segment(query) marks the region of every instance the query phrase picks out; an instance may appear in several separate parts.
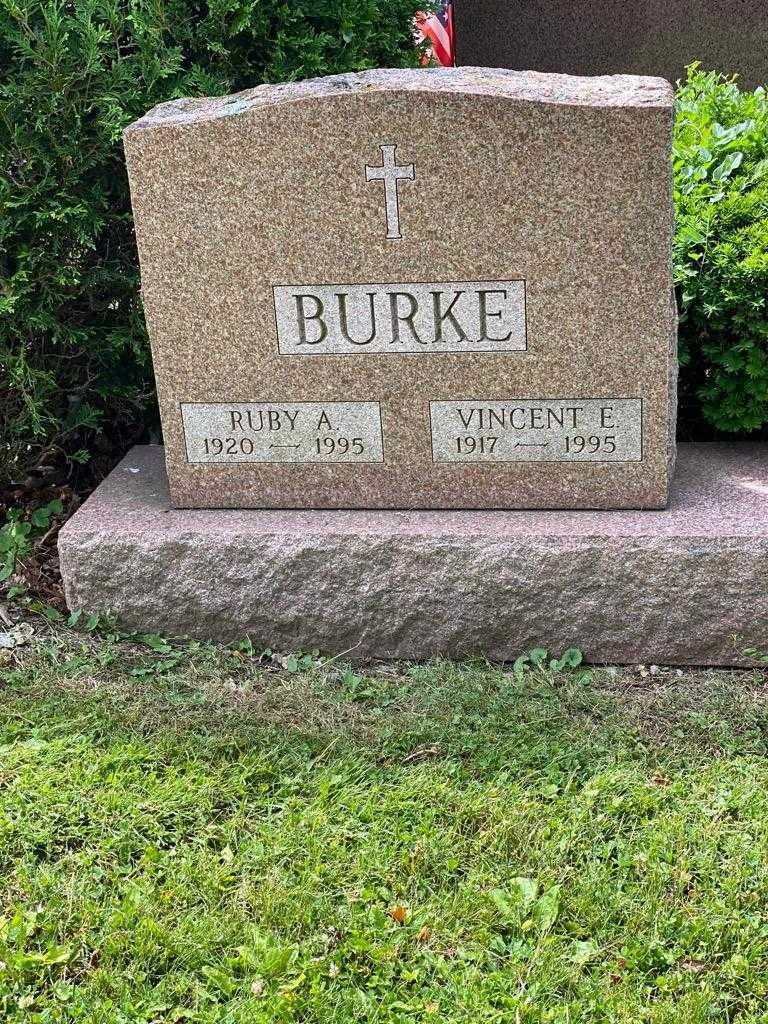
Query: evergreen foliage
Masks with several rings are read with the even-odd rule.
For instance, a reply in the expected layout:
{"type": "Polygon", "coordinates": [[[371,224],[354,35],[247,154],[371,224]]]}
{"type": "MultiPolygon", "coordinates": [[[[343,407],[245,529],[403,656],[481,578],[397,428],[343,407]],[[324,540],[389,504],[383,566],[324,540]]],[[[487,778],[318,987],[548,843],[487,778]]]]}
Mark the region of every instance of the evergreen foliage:
{"type": "Polygon", "coordinates": [[[680,316],[681,408],[682,429],[695,436],[705,424],[721,432],[746,435],[768,427],[768,100],[763,89],[749,94],[714,72],[704,74],[694,67],[679,90],[674,155],[677,225],[674,260],[680,316]]]}

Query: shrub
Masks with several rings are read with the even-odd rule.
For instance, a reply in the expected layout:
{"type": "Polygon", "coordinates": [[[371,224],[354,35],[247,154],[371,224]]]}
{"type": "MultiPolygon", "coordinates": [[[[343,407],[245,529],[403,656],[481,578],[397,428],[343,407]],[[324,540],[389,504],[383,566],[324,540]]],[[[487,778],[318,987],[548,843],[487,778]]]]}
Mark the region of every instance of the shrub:
{"type": "Polygon", "coordinates": [[[748,434],[768,425],[768,102],[764,91],[744,92],[716,73],[703,74],[694,65],[678,93],[674,157],[677,224],[674,258],[680,316],[681,428],[690,435],[702,434],[702,422],[722,432],[748,434]]]}
{"type": "Polygon", "coordinates": [[[155,418],[151,367],[138,290],[139,280],[121,138],[123,128],[156,103],[184,95],[223,94],[268,81],[287,80],[378,66],[407,65],[417,62],[410,29],[414,10],[425,5],[414,0],[181,0],[0,0],[0,288],[0,481],[17,480],[47,465],[86,463],[94,455],[110,456],[141,437],[155,418]]]}

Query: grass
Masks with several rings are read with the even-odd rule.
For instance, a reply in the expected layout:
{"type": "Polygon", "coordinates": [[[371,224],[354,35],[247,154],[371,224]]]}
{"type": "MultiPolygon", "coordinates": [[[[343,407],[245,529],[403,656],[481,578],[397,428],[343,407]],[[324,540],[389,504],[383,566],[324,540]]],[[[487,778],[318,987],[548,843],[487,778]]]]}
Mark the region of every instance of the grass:
{"type": "Polygon", "coordinates": [[[0,678],[0,1017],[5,1022],[425,1022],[655,1022],[768,1022],[768,688],[761,672],[641,676],[635,672],[513,673],[479,662],[373,667],[368,674],[313,657],[260,660],[250,652],[80,634],[59,628],[4,656],[0,678]]]}

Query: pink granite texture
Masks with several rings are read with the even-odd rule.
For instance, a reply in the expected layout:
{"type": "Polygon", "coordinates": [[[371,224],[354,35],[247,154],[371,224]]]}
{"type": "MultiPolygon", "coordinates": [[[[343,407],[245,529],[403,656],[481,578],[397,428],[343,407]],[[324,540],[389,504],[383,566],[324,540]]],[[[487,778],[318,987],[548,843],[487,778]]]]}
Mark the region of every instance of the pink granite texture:
{"type": "MultiPolygon", "coordinates": [[[[661,79],[620,76],[588,79],[484,69],[375,70],[296,83],[260,86],[234,96],[178,100],[156,107],[124,132],[142,277],[142,296],[151,340],[172,500],[178,508],[659,508],[667,503],[675,436],[676,318],[671,297],[673,90],[661,79]],[[443,306],[474,283],[494,282],[518,295],[516,319],[523,318],[525,348],[503,348],[511,324],[497,331],[463,321],[473,339],[496,333],[496,349],[447,349],[436,321],[424,326],[409,352],[384,316],[373,329],[384,348],[316,349],[302,341],[297,324],[282,328],[275,289],[331,290],[395,288],[407,301],[419,284],[443,290],[443,306]],[[496,441],[514,444],[504,458],[452,461],[434,456],[431,403],[468,402],[504,408],[529,400],[580,405],[582,400],[637,403],[630,445],[617,429],[614,449],[595,459],[554,451],[555,458],[520,459],[517,449],[541,447],[509,430],[496,441]],[[304,436],[300,446],[282,442],[254,454],[253,442],[265,439],[227,425],[232,404],[296,403],[306,410],[318,404],[355,402],[378,407],[364,461],[330,461],[304,436]],[[412,177],[399,184],[399,238],[389,237],[382,183],[367,176],[381,164],[385,142],[412,177]],[[184,416],[214,403],[219,411],[194,428],[184,416]],[[383,438],[381,457],[370,439],[378,432],[383,438]],[[242,439],[252,451],[235,454],[242,439]]],[[[455,416],[443,439],[458,447],[462,434],[455,416]]],[[[420,316],[436,309],[424,294],[420,316]]],[[[596,437],[595,429],[580,427],[576,435],[596,437]]],[[[343,430],[345,443],[359,432],[343,430]]]]}
{"type": "Polygon", "coordinates": [[[535,645],[558,651],[575,644],[593,663],[750,664],[741,651],[752,645],[768,651],[768,445],[681,445],[671,505],[664,511],[563,512],[233,511],[172,510],[161,447],[135,448],[61,531],[59,545],[68,603],[72,609],[115,610],[125,627],[230,640],[250,635],[255,642],[284,650],[315,647],[360,658],[426,658],[438,654],[457,656],[479,652],[504,661],[535,645]]]}

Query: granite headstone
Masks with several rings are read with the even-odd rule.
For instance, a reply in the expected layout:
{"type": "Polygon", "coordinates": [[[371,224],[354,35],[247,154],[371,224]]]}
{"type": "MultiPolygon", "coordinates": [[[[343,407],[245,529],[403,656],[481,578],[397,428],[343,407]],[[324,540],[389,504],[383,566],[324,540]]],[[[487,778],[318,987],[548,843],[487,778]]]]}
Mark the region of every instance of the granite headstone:
{"type": "Polygon", "coordinates": [[[158,386],[172,502],[178,507],[353,508],[656,508],[666,505],[674,451],[676,356],[670,256],[673,223],[670,159],[673,91],[662,79],[621,76],[595,79],[465,68],[376,71],[285,85],[264,85],[235,96],[172,101],[156,108],[126,130],[125,141],[142,274],[142,288],[158,386]]]}

